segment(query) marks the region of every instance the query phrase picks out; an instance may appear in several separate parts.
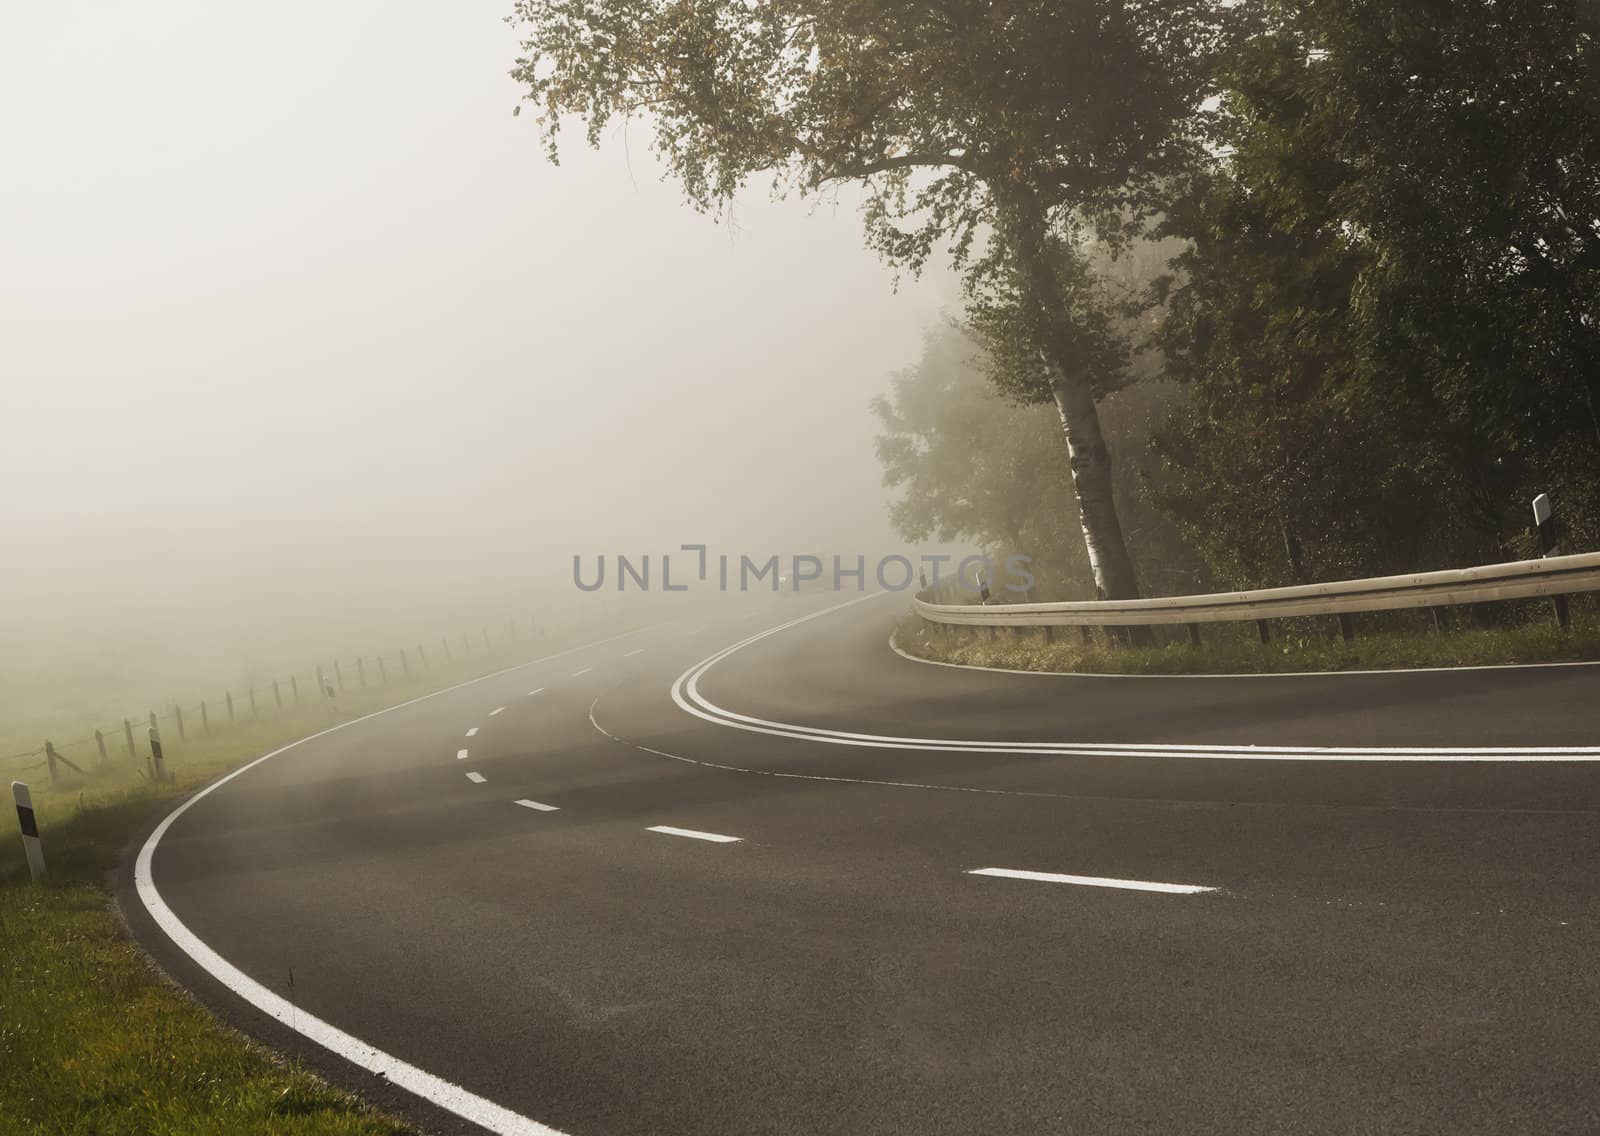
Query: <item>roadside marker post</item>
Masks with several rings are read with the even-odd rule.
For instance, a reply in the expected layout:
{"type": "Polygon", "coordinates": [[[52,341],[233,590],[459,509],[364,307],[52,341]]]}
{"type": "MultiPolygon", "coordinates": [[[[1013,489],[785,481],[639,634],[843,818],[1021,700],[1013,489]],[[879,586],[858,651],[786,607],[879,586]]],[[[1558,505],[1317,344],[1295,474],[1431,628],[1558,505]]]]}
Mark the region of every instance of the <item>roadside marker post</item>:
{"type": "MultiPolygon", "coordinates": [[[[1532,501],[1541,557],[1546,558],[1560,554],[1557,524],[1551,500],[1547,494],[1540,493],[1532,501]]],[[[1559,628],[1567,631],[1570,626],[1570,615],[1566,596],[1562,594],[1551,597],[1559,628]]]]}
{"type": "Polygon", "coordinates": [[[166,780],[163,749],[158,729],[152,725],[149,729],[149,740],[151,752],[151,773],[153,780],[160,782],[166,780]]]}
{"type": "Polygon", "coordinates": [[[47,873],[29,786],[22,781],[12,781],[12,787],[21,834],[32,881],[38,881],[47,873]]]}

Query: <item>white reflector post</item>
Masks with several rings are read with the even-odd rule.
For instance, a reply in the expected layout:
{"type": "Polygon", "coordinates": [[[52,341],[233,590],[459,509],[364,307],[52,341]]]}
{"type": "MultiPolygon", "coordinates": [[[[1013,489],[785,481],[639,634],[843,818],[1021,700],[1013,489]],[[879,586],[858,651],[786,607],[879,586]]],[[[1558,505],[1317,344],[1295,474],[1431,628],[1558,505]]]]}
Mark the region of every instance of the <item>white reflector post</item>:
{"type": "Polygon", "coordinates": [[[42,878],[46,873],[45,863],[30,791],[28,785],[19,781],[13,781],[12,786],[18,818],[31,878],[36,881],[42,878]]]}

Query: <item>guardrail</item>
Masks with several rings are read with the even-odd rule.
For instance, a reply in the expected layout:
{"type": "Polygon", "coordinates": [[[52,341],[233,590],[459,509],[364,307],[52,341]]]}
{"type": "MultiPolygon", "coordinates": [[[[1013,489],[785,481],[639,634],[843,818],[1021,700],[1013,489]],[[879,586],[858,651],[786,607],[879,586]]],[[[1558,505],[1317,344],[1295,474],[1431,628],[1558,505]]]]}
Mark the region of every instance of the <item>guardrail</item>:
{"type": "MultiPolygon", "coordinates": [[[[1346,639],[1354,634],[1348,617],[1356,613],[1451,606],[1505,600],[1561,596],[1600,590],[1600,553],[1592,552],[1440,571],[1236,592],[1126,600],[1003,604],[953,604],[932,602],[918,595],[913,602],[916,613],[929,622],[958,626],[1033,628],[1189,625],[1192,638],[1198,640],[1197,624],[1256,621],[1264,641],[1268,637],[1266,620],[1300,616],[1337,615],[1346,639]]],[[[1565,623],[1565,607],[1558,604],[1557,615],[1565,623]]]]}

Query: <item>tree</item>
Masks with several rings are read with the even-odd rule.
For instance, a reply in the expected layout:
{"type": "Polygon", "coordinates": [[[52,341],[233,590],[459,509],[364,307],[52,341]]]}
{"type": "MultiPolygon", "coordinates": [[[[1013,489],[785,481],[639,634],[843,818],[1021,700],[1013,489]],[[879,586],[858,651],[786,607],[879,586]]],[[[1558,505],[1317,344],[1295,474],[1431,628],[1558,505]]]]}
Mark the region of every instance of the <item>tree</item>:
{"type": "Polygon", "coordinates": [[[709,210],[729,201],[753,174],[771,173],[775,191],[814,192],[843,181],[865,186],[867,243],[897,268],[918,272],[937,248],[947,248],[976,302],[1014,302],[1026,340],[1047,365],[1047,384],[1061,420],[1088,556],[1102,592],[1119,599],[1139,591],[1112,491],[1111,462],[1094,401],[1098,380],[1073,320],[1076,250],[1085,229],[1116,246],[1142,225],[1159,190],[1201,153],[1185,127],[1205,91],[1205,63],[1216,37],[1217,5],[1207,0],[695,0],[517,0],[514,19],[524,36],[524,54],[513,71],[535,109],[553,161],[564,118],[584,119],[591,145],[614,119],[647,116],[656,148],[695,206],[709,210]]]}
{"type": "MultiPolygon", "coordinates": [[[[1021,553],[1032,558],[1036,598],[1091,599],[1096,591],[1080,532],[1070,519],[1073,490],[1069,472],[1059,460],[1059,427],[1053,410],[1033,399],[1015,399],[994,388],[995,366],[981,337],[951,324],[929,330],[919,362],[895,376],[888,396],[873,400],[873,409],[883,428],[876,444],[886,486],[900,492],[891,507],[891,521],[908,541],[971,539],[991,553],[1021,553]]],[[[1129,542],[1144,569],[1166,583],[1193,591],[1198,563],[1144,495],[1140,464],[1145,452],[1146,426],[1172,398],[1172,384],[1140,383],[1109,394],[1101,407],[1116,457],[1113,475],[1119,511],[1128,522],[1129,542]]]]}
{"type": "Polygon", "coordinates": [[[1513,0],[1395,6],[1369,0],[1263,0],[1239,5],[1241,20],[1258,30],[1225,67],[1213,146],[1225,158],[1175,203],[1167,227],[1191,241],[1165,342],[1173,373],[1193,386],[1194,400],[1160,434],[1164,499],[1223,576],[1238,584],[1453,564],[1526,551],[1527,500],[1541,488],[1556,491],[1577,531],[1600,537],[1600,420],[1595,416],[1600,366],[1600,122],[1593,23],[1572,3],[1513,0]]]}

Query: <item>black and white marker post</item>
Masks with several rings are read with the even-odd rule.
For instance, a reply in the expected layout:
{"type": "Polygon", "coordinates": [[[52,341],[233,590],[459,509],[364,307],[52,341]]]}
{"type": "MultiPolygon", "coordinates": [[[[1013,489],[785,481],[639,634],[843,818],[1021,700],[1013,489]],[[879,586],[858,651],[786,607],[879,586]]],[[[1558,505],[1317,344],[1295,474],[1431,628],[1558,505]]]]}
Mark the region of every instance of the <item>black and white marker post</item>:
{"type": "Polygon", "coordinates": [[[152,725],[149,729],[149,741],[151,753],[151,771],[153,780],[159,782],[166,781],[163,750],[158,729],[152,725]]]}
{"type": "MultiPolygon", "coordinates": [[[[1551,501],[1547,494],[1541,493],[1533,499],[1532,506],[1537,529],[1541,557],[1560,556],[1559,537],[1551,501]]],[[[1554,595],[1552,600],[1558,624],[1564,630],[1569,629],[1570,619],[1566,595],[1554,595]]]]}
{"type": "Polygon", "coordinates": [[[31,877],[36,882],[47,873],[28,784],[13,780],[12,787],[20,828],[31,877]]]}

